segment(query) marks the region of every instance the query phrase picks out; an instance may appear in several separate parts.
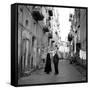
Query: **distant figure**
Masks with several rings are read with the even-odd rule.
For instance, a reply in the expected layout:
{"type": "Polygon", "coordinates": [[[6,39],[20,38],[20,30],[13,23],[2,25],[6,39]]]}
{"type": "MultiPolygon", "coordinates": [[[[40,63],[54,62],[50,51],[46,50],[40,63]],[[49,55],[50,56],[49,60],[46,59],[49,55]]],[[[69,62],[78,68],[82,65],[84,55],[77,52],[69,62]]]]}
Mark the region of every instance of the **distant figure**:
{"type": "Polygon", "coordinates": [[[48,74],[52,71],[51,66],[51,62],[50,53],[47,53],[46,62],[45,66],[45,70],[44,71],[48,74]]]}
{"type": "Polygon", "coordinates": [[[58,51],[56,51],[55,56],[54,54],[53,60],[55,72],[56,76],[59,72],[58,71],[58,66],[59,60],[58,51]]]}

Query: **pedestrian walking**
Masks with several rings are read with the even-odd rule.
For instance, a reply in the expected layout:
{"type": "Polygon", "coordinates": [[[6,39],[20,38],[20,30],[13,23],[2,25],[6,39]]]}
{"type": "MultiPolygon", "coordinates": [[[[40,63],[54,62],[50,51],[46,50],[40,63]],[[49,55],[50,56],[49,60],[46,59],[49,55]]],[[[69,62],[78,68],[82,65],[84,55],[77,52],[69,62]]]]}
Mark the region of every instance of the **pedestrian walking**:
{"type": "Polygon", "coordinates": [[[58,69],[59,58],[58,54],[58,50],[56,50],[56,52],[53,58],[53,60],[55,72],[56,76],[59,72],[58,69]]]}
{"type": "Polygon", "coordinates": [[[46,62],[45,66],[45,70],[44,71],[48,74],[52,71],[51,66],[51,62],[50,53],[47,53],[46,62]]]}

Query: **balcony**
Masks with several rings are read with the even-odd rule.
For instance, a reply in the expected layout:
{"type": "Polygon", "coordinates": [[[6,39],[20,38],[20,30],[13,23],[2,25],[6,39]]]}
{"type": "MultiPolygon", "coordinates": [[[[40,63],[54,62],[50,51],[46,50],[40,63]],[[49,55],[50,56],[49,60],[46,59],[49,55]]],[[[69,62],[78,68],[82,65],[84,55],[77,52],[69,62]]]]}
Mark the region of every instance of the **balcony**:
{"type": "Polygon", "coordinates": [[[72,22],[73,20],[73,15],[71,13],[69,16],[69,21],[72,22]]]}
{"type": "Polygon", "coordinates": [[[37,21],[40,21],[44,19],[44,17],[41,11],[41,8],[35,8],[32,10],[32,14],[33,18],[37,21]]]}
{"type": "Polygon", "coordinates": [[[70,41],[70,43],[73,39],[73,35],[69,33],[68,36],[68,41],[70,41]]]}
{"type": "Polygon", "coordinates": [[[43,27],[43,31],[44,33],[49,32],[49,31],[48,27],[44,26],[46,27],[43,27]]]}
{"type": "Polygon", "coordinates": [[[49,39],[53,38],[52,37],[52,33],[49,33],[48,36],[49,39]]]}
{"type": "Polygon", "coordinates": [[[49,15],[49,16],[53,16],[53,14],[52,10],[50,10],[48,11],[49,15]]]}

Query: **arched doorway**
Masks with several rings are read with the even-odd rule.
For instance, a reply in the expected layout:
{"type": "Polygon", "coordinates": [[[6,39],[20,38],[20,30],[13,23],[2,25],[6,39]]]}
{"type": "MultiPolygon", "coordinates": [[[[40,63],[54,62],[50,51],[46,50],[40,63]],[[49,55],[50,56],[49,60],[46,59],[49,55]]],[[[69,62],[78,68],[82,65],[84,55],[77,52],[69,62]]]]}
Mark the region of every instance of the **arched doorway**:
{"type": "Polygon", "coordinates": [[[23,72],[27,71],[30,64],[30,40],[26,38],[22,40],[22,68],[23,72]]]}

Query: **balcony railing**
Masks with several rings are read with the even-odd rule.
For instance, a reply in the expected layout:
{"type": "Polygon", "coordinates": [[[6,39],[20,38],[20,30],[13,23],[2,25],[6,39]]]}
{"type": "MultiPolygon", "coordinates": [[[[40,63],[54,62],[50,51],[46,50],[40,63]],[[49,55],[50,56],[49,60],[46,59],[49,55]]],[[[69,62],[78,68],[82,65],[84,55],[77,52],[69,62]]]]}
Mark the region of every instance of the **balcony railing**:
{"type": "Polygon", "coordinates": [[[52,37],[52,33],[49,33],[48,36],[49,39],[53,38],[52,37]]]}
{"type": "Polygon", "coordinates": [[[32,10],[32,14],[33,18],[37,21],[43,20],[44,18],[43,14],[42,13],[41,7],[39,8],[33,8],[32,10]]]}
{"type": "Polygon", "coordinates": [[[48,27],[44,26],[46,27],[43,27],[43,31],[44,33],[49,32],[49,31],[48,27]]]}
{"type": "Polygon", "coordinates": [[[49,15],[49,16],[53,16],[53,14],[52,10],[50,10],[48,11],[49,15]]]}
{"type": "Polygon", "coordinates": [[[70,43],[73,39],[73,35],[72,34],[68,34],[68,41],[70,41],[70,43]]]}

